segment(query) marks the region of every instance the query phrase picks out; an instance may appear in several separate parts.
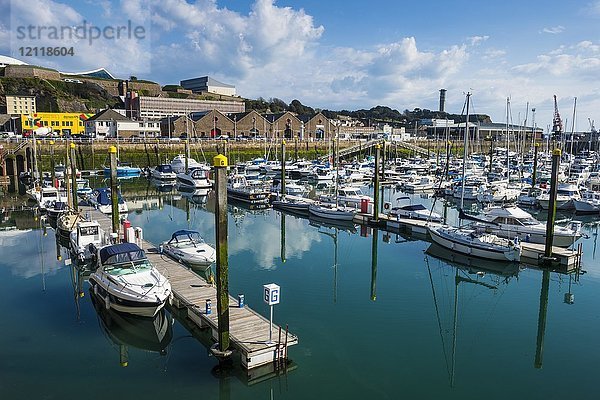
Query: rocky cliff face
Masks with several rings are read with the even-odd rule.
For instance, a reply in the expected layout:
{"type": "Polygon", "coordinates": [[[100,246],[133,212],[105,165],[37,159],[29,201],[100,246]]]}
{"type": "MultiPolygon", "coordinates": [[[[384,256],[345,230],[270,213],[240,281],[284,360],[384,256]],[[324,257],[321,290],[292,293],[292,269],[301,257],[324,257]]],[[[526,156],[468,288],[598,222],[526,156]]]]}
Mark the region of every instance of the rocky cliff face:
{"type": "Polygon", "coordinates": [[[36,104],[38,112],[94,112],[98,109],[107,107],[114,108],[123,107],[119,97],[110,95],[105,89],[98,85],[90,82],[76,83],[71,83],[60,81],[43,80],[35,78],[0,78],[0,109],[6,106],[5,95],[19,95],[36,96],[36,104]]]}

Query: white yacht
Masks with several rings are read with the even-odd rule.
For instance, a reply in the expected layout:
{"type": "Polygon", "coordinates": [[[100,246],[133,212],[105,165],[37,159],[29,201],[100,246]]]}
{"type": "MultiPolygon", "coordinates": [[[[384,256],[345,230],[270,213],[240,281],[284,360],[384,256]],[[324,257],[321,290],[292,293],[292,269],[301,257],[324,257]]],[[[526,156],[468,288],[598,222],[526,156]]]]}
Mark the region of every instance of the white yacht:
{"type": "MultiPolygon", "coordinates": [[[[362,202],[365,201],[372,203],[374,199],[370,196],[363,194],[359,187],[351,186],[346,186],[338,189],[337,200],[337,204],[343,205],[349,207],[360,208],[362,202]]],[[[326,203],[336,203],[335,195],[321,195],[319,198],[320,201],[326,203]]]]}
{"type": "MultiPolygon", "coordinates": [[[[427,221],[438,222],[443,222],[443,217],[438,213],[430,210],[421,204],[409,204],[404,206],[392,207],[389,213],[391,217],[398,218],[402,218],[415,219],[427,221]]],[[[409,199],[409,197],[401,197],[396,200],[399,201],[409,199]]]]}
{"type": "MultiPolygon", "coordinates": [[[[577,186],[572,184],[564,184],[560,183],[557,188],[556,205],[556,210],[573,210],[574,206],[573,201],[581,198],[579,190],[577,186]]],[[[540,194],[538,197],[538,201],[541,208],[545,210],[549,208],[550,193],[548,192],[540,194]]]]}
{"type": "Polygon", "coordinates": [[[208,171],[203,168],[192,168],[185,172],[177,173],[176,178],[179,183],[186,186],[197,189],[208,189],[212,188],[212,184],[208,177],[208,171]]]}
{"type": "MultiPolygon", "coordinates": [[[[536,219],[529,213],[518,207],[491,207],[484,210],[481,215],[474,217],[478,220],[473,224],[473,228],[479,228],[480,230],[510,239],[518,238],[521,241],[541,244],[545,244],[546,234],[546,224],[541,222],[536,219]]],[[[572,229],[555,225],[554,230],[553,246],[568,247],[583,236],[580,232],[572,229]]]]}
{"type": "Polygon", "coordinates": [[[271,193],[265,189],[263,182],[257,181],[248,181],[244,175],[236,174],[229,177],[227,184],[227,194],[229,198],[250,204],[267,204],[271,193]]]}
{"type": "Polygon", "coordinates": [[[89,280],[95,294],[103,299],[106,308],[111,308],[117,311],[144,317],[153,317],[164,307],[171,294],[171,286],[169,282],[148,260],[144,251],[135,244],[131,243],[122,243],[103,247],[98,251],[97,260],[97,269],[90,275],[89,280]]]}
{"type": "Polygon", "coordinates": [[[197,265],[206,266],[212,264],[216,259],[216,253],[215,249],[204,241],[199,232],[190,230],[179,230],[173,233],[170,240],[162,243],[160,247],[162,252],[181,262],[193,265],[197,265]]]}
{"type": "Polygon", "coordinates": [[[403,188],[406,191],[412,192],[432,190],[435,185],[435,178],[431,176],[427,175],[428,176],[423,176],[418,178],[418,179],[411,182],[406,183],[403,188]]]}
{"type": "Polygon", "coordinates": [[[478,233],[476,230],[445,226],[429,226],[429,230],[432,240],[436,243],[452,251],[468,255],[492,260],[509,261],[519,261],[520,257],[520,246],[507,239],[501,238],[493,234],[483,233],[478,233]]]}
{"type": "Polygon", "coordinates": [[[581,214],[596,214],[600,213],[600,191],[586,191],[581,193],[581,198],[573,201],[574,206],[576,213],[581,214]]]}
{"type": "Polygon", "coordinates": [[[151,172],[151,176],[156,179],[164,181],[171,181],[176,180],[177,176],[173,170],[170,164],[160,164],[155,167],[151,172]]]}
{"type": "Polygon", "coordinates": [[[318,203],[316,202],[309,205],[309,213],[320,218],[329,220],[346,221],[353,221],[354,216],[358,210],[356,208],[352,207],[341,206],[333,204],[327,203],[318,203]]]}
{"type": "MultiPolygon", "coordinates": [[[[170,164],[173,172],[177,174],[185,173],[186,163],[186,155],[180,154],[173,158],[170,164]]],[[[187,164],[188,170],[195,169],[193,168],[210,169],[205,163],[200,163],[193,158],[189,157],[187,159],[187,164]]]]}

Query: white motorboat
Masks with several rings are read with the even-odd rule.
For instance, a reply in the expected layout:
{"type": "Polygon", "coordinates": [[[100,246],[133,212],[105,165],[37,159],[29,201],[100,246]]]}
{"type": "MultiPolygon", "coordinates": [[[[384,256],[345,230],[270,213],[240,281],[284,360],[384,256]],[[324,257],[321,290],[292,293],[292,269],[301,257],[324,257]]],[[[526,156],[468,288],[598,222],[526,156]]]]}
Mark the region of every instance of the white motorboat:
{"type": "Polygon", "coordinates": [[[541,189],[536,187],[532,188],[533,187],[528,187],[522,189],[517,198],[517,204],[525,206],[534,206],[538,204],[538,197],[541,193],[541,189]]]}
{"type": "MultiPolygon", "coordinates": [[[[476,221],[472,226],[488,233],[492,233],[501,237],[512,239],[517,238],[521,241],[541,244],[545,244],[546,234],[546,224],[541,222],[536,219],[529,213],[518,207],[491,207],[484,210],[481,215],[475,217],[476,221]]],[[[555,225],[554,230],[553,246],[567,247],[583,236],[579,231],[568,228],[555,225]]],[[[471,219],[467,215],[466,219],[471,219]]]]}
{"type": "Polygon", "coordinates": [[[230,199],[236,200],[250,204],[267,204],[271,193],[265,189],[263,182],[259,181],[248,181],[244,175],[236,174],[229,177],[227,184],[227,194],[230,199]]]}
{"type": "Polygon", "coordinates": [[[600,191],[586,191],[581,194],[581,198],[573,201],[576,213],[581,214],[596,214],[600,213],[600,191]]]}
{"type": "Polygon", "coordinates": [[[431,176],[423,176],[417,179],[407,183],[403,186],[403,190],[411,192],[422,191],[432,190],[435,185],[435,178],[431,176]]]}
{"type": "Polygon", "coordinates": [[[70,237],[71,252],[75,255],[80,262],[84,262],[93,258],[97,254],[97,249],[102,247],[109,243],[109,238],[101,227],[97,221],[79,221],[71,232],[70,237]]]}
{"type": "Polygon", "coordinates": [[[212,188],[212,184],[208,177],[208,171],[202,168],[192,168],[185,172],[177,173],[176,178],[179,183],[196,189],[207,189],[212,188]]]}
{"type": "Polygon", "coordinates": [[[346,186],[337,189],[337,201],[335,195],[331,196],[327,195],[321,195],[319,198],[320,202],[335,203],[350,207],[360,208],[362,201],[373,202],[373,197],[363,194],[359,187],[350,186],[346,186]]]}
{"type": "Polygon", "coordinates": [[[309,207],[311,203],[314,203],[314,200],[298,196],[287,195],[278,200],[274,200],[272,203],[273,208],[289,212],[305,215],[309,215],[309,207]]]}
{"type": "Polygon", "coordinates": [[[83,197],[90,195],[93,191],[93,190],[89,185],[89,181],[90,180],[81,178],[76,180],[77,190],[76,192],[78,196],[83,197]]]}
{"type": "Polygon", "coordinates": [[[171,181],[176,180],[177,176],[173,170],[170,164],[158,164],[151,172],[151,177],[163,181],[171,181]]]}
{"type": "Polygon", "coordinates": [[[357,209],[353,207],[349,207],[343,206],[327,203],[318,203],[316,202],[309,205],[309,213],[320,218],[332,220],[343,221],[352,221],[357,211],[357,209]]]}
{"type": "MultiPolygon", "coordinates": [[[[416,219],[420,220],[436,222],[442,222],[443,218],[440,214],[428,209],[424,205],[420,204],[410,204],[407,205],[396,207],[391,208],[389,213],[391,217],[400,218],[416,219]]],[[[401,197],[396,200],[399,201],[409,199],[408,197],[401,197]]]]}
{"type": "Polygon", "coordinates": [[[67,197],[66,192],[60,192],[57,188],[53,187],[35,187],[26,191],[29,197],[36,201],[40,209],[44,210],[51,206],[53,202],[66,201],[67,197]]]}
{"type": "Polygon", "coordinates": [[[490,188],[486,189],[482,187],[480,191],[477,195],[477,200],[482,203],[492,203],[511,202],[516,200],[521,193],[520,189],[510,188],[509,189],[506,185],[503,184],[499,185],[495,185],[490,188]]]}
{"type": "MultiPolygon", "coordinates": [[[[574,206],[573,201],[581,198],[578,187],[572,184],[564,184],[560,183],[562,184],[558,184],[557,190],[557,194],[555,202],[557,210],[573,210],[574,206]]],[[[550,193],[548,192],[540,194],[538,197],[538,201],[541,208],[545,210],[549,208],[550,193]]]]}
{"type": "Polygon", "coordinates": [[[520,257],[520,246],[509,240],[489,233],[478,233],[476,230],[445,226],[430,226],[429,230],[432,240],[436,243],[452,251],[476,257],[493,260],[510,261],[519,261],[520,257]]]}
{"type": "MultiPolygon", "coordinates": [[[[173,171],[175,174],[185,173],[186,169],[186,155],[180,154],[173,158],[170,164],[173,171]]],[[[188,170],[199,168],[205,170],[210,169],[206,164],[200,163],[193,158],[187,156],[187,166],[188,170]]]]}
{"type": "Polygon", "coordinates": [[[308,176],[308,179],[314,181],[331,181],[335,179],[336,175],[331,169],[322,167],[318,167],[314,169],[313,173],[308,176]]]}
{"type": "MultiPolygon", "coordinates": [[[[87,197],[87,201],[93,206],[100,211],[105,214],[112,214],[111,188],[100,188],[94,190],[91,195],[87,197]]],[[[119,214],[124,214],[128,213],[128,208],[127,204],[119,192],[118,195],[118,204],[119,214]]]]}
{"type": "Polygon", "coordinates": [[[97,269],[90,275],[89,280],[95,294],[103,299],[106,308],[111,308],[117,311],[145,317],[153,317],[164,307],[171,294],[171,286],[169,282],[148,260],[144,251],[135,244],[131,243],[122,243],[103,247],[98,252],[97,258],[98,262],[97,269]]]}
{"type": "Polygon", "coordinates": [[[162,252],[181,262],[194,265],[208,265],[213,263],[216,258],[216,253],[215,249],[204,241],[199,232],[190,230],[178,230],[172,234],[171,240],[161,243],[162,252]]]}

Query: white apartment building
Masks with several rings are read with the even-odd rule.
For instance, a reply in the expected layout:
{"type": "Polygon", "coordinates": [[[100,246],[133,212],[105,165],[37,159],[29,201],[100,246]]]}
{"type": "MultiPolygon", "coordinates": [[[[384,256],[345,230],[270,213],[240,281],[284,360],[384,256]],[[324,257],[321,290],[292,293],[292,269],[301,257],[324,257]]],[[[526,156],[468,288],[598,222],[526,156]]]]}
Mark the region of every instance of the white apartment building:
{"type": "Polygon", "coordinates": [[[31,115],[37,112],[35,96],[6,95],[7,114],[11,114],[18,115],[24,114],[31,115]]]}

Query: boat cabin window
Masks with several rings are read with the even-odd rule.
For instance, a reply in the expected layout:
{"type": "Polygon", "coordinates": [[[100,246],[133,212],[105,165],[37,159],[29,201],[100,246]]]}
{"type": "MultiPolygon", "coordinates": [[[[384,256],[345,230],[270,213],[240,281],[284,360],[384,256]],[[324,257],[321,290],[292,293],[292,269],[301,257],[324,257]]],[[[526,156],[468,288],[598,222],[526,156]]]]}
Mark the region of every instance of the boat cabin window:
{"type": "Polygon", "coordinates": [[[49,191],[51,192],[42,192],[42,197],[45,198],[52,197],[56,197],[57,193],[53,191],[49,191]]]}
{"type": "Polygon", "coordinates": [[[82,236],[87,236],[98,235],[99,233],[99,227],[97,226],[81,226],[83,227],[79,227],[79,234],[82,236]]]}

